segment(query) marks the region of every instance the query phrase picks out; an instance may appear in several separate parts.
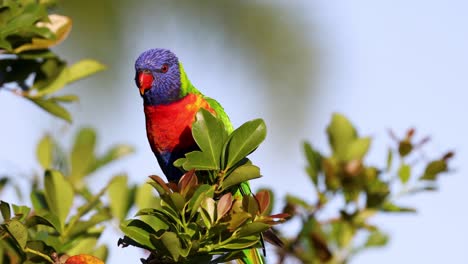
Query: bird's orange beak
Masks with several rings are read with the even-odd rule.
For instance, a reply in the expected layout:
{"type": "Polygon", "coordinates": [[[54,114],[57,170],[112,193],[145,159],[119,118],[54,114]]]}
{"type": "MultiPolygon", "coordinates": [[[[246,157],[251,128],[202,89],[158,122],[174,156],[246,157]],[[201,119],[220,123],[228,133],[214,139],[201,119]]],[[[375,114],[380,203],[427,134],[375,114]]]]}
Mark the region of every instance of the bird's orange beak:
{"type": "Polygon", "coordinates": [[[151,88],[154,79],[152,74],[150,73],[152,72],[143,71],[141,71],[137,73],[136,79],[137,85],[139,89],[141,97],[142,96],[143,96],[145,92],[151,88]]]}

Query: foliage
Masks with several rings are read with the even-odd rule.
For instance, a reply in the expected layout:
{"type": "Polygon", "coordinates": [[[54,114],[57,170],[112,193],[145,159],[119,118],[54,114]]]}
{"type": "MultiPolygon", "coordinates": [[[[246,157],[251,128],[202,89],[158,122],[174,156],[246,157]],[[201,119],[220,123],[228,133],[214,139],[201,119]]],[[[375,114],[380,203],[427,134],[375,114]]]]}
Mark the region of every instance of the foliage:
{"type": "MultiPolygon", "coordinates": [[[[4,201],[0,204],[3,221],[0,227],[0,234],[2,238],[0,245],[4,258],[2,263],[15,263],[28,261],[28,263],[43,263],[44,259],[52,263],[52,254],[65,254],[72,255],[82,253],[88,253],[105,260],[108,247],[96,244],[105,227],[97,225],[107,222],[113,218],[112,208],[101,202],[101,197],[107,190],[108,186],[103,187],[98,193],[93,193],[84,182],[85,178],[100,168],[133,152],[132,148],[126,145],[117,145],[111,148],[102,155],[95,155],[95,146],[96,136],[94,130],[87,128],[82,128],[77,134],[71,151],[65,154],[62,147],[48,135],[44,136],[40,141],[37,148],[37,157],[45,172],[42,180],[44,188],[39,188],[39,182],[34,182],[30,195],[32,208],[25,206],[11,205],[4,201]]],[[[121,176],[112,179],[108,185],[112,186],[121,176]]]]}
{"type": "Polygon", "coordinates": [[[288,258],[295,258],[304,263],[345,263],[355,255],[368,248],[385,246],[388,241],[388,235],[381,231],[380,227],[369,222],[371,218],[379,212],[394,213],[402,213],[415,212],[414,208],[398,205],[396,200],[403,196],[437,189],[435,184],[440,174],[448,171],[448,161],[454,155],[450,151],[438,159],[422,163],[422,171],[416,172],[420,168],[421,164],[415,164],[411,161],[423,145],[427,142],[428,138],[415,142],[415,130],[410,129],[401,140],[392,135],[398,145],[388,150],[386,166],[377,167],[366,164],[365,159],[371,144],[371,139],[367,137],[360,137],[351,122],[341,114],[334,114],[327,130],[331,154],[327,156],[314,149],[310,143],[304,143],[304,150],[307,161],[306,171],[315,189],[317,200],[311,204],[302,198],[291,194],[286,197],[284,211],[292,216],[289,220],[298,219],[302,222],[303,226],[294,237],[284,237],[285,247],[277,250],[281,263],[287,263],[288,258]],[[337,213],[330,218],[325,218],[323,212],[337,203],[342,203],[337,213]],[[395,154],[398,159],[394,161],[395,154]]]}
{"type": "Polygon", "coordinates": [[[57,95],[51,95],[61,90],[68,84],[105,69],[104,65],[96,61],[88,59],[80,61],[70,66],[63,60],[50,50],[51,47],[60,43],[66,38],[71,29],[72,23],[71,19],[65,16],[54,14],[49,15],[47,11],[50,1],[38,1],[23,0],[19,1],[10,0],[0,2],[0,89],[12,92],[29,100],[41,108],[55,116],[70,122],[73,121],[70,114],[62,105],[79,100],[76,96],[71,94],[57,95]]]}
{"type": "Polygon", "coordinates": [[[174,164],[188,171],[177,184],[164,182],[160,177],[152,175],[150,183],[159,195],[158,201],[147,208],[141,210],[136,214],[141,218],[124,221],[121,227],[126,236],[119,243],[126,245],[132,245],[149,250],[151,254],[146,261],[160,263],[221,263],[243,257],[242,250],[262,246],[261,234],[276,224],[281,223],[286,214],[268,216],[270,205],[270,196],[268,191],[262,191],[252,196],[246,181],[260,177],[260,170],[245,157],[256,149],[266,136],[266,128],[263,120],[258,119],[247,122],[228,135],[221,121],[202,108],[198,114],[192,133],[201,150],[189,153],[174,164]]]}

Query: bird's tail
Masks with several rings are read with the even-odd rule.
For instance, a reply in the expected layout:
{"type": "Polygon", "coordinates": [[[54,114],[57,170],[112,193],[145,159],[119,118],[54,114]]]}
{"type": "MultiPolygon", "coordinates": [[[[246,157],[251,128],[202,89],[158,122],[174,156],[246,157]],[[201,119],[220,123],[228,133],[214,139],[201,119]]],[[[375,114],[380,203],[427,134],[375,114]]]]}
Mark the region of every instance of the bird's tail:
{"type": "Polygon", "coordinates": [[[265,260],[262,254],[258,248],[251,248],[253,249],[249,249],[243,250],[244,256],[245,254],[244,258],[240,259],[237,260],[237,263],[240,264],[265,264],[265,260]]]}

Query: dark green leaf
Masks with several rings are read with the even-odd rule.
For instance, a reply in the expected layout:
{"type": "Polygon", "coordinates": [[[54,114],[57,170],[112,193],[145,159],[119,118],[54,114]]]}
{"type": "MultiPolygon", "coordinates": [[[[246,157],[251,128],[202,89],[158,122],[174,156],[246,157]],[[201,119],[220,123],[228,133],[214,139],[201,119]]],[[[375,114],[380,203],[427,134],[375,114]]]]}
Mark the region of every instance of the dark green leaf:
{"type": "Polygon", "coordinates": [[[142,221],[137,219],[132,219],[134,220],[129,220],[121,222],[120,228],[124,234],[147,249],[152,250],[156,249],[155,248],[151,242],[149,233],[150,234],[154,233],[154,230],[147,224],[142,221]]]}
{"type": "Polygon", "coordinates": [[[10,206],[7,202],[3,201],[0,201],[0,211],[2,215],[3,219],[5,222],[9,220],[10,220],[11,216],[11,211],[10,206]]]}
{"type": "Polygon", "coordinates": [[[437,179],[437,177],[440,173],[448,171],[447,165],[446,161],[442,160],[437,160],[430,162],[426,167],[423,176],[419,179],[424,180],[433,181],[437,179]]]}

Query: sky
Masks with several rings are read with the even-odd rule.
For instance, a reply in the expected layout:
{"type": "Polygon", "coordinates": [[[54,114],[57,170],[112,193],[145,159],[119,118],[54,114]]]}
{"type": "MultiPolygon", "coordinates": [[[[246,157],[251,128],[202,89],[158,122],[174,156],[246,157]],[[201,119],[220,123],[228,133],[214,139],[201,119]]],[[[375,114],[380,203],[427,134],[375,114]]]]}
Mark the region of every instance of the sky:
{"type": "MultiPolygon", "coordinates": [[[[109,168],[106,172],[113,173],[126,171],[135,183],[143,182],[147,174],[160,173],[146,140],[141,101],[133,81],[133,61],[143,50],[157,46],[170,48],[179,55],[192,82],[206,94],[220,101],[236,126],[250,119],[261,117],[265,119],[269,130],[267,139],[251,158],[261,167],[264,177],[252,183],[253,188],[267,186],[273,188],[280,195],[293,192],[311,199],[312,188],[303,169],[306,163],[301,150],[301,140],[308,140],[324,152],[328,151],[326,141],[325,128],[333,112],[343,112],[356,126],[361,134],[372,136],[374,141],[368,161],[377,164],[384,164],[383,154],[391,142],[387,134],[388,127],[401,133],[410,127],[416,127],[419,136],[430,135],[432,139],[426,150],[434,159],[448,150],[457,152],[452,164],[453,173],[442,176],[439,191],[404,199],[400,203],[418,208],[418,214],[390,215],[379,215],[373,220],[392,236],[388,246],[382,249],[370,250],[354,258],[352,263],[462,263],[467,261],[465,239],[468,235],[468,214],[464,211],[466,198],[463,194],[468,181],[464,174],[468,143],[465,137],[468,133],[468,126],[463,117],[467,110],[468,60],[467,3],[463,1],[401,1],[283,1],[277,0],[272,4],[291,15],[299,17],[304,36],[316,49],[314,57],[315,67],[309,74],[315,78],[311,82],[315,89],[303,95],[293,95],[280,106],[270,106],[266,92],[278,97],[288,93],[289,86],[282,91],[264,89],[267,84],[256,72],[245,70],[256,59],[219,36],[189,34],[182,38],[172,32],[185,26],[174,20],[168,21],[168,26],[161,29],[146,26],[152,19],[150,12],[136,13],[127,21],[120,21],[124,33],[116,39],[125,49],[114,58],[120,63],[111,67],[98,81],[86,80],[67,89],[87,98],[94,96],[93,100],[83,101],[71,108],[76,121],[73,126],[68,126],[42,112],[25,100],[4,92],[0,93],[0,119],[3,123],[0,141],[0,172],[12,172],[26,177],[39,169],[32,148],[44,132],[50,132],[67,142],[79,126],[90,125],[99,129],[101,150],[116,142],[129,143],[137,148],[136,154],[109,168]],[[279,107],[291,110],[280,117],[296,121],[291,123],[279,119],[275,110],[279,107]],[[102,85],[114,85],[113,94],[108,94],[102,85]],[[305,110],[305,115],[299,119],[293,114],[305,110]],[[198,67],[202,59],[206,67],[198,67]],[[286,137],[291,132],[295,137],[286,137]]],[[[132,256],[133,249],[114,250],[108,263],[117,263],[132,256]]],[[[73,59],[84,57],[86,52],[71,46],[58,49],[64,53],[74,50],[73,59]]],[[[97,186],[103,186],[109,177],[98,178],[93,179],[97,186]]],[[[106,234],[105,239],[116,239],[114,234],[106,234]]],[[[75,24],[74,29],[82,33],[80,24],[75,24]]],[[[278,64],[284,64],[286,69],[289,62],[279,60],[278,64]]],[[[72,34],[69,41],[80,37],[72,34]]]]}

